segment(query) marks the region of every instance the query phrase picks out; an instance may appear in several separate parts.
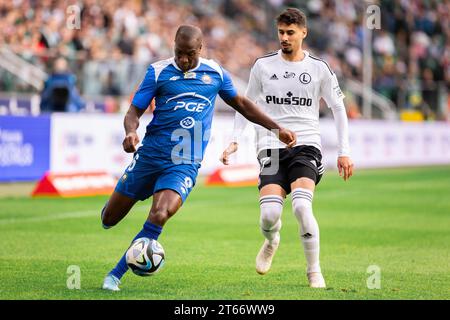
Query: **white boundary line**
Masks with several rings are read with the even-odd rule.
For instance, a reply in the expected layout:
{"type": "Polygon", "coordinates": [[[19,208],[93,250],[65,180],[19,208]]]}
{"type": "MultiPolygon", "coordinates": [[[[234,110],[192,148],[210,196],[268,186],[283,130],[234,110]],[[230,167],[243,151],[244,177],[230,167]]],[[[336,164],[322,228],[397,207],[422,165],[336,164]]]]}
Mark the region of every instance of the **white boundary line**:
{"type": "MultiPolygon", "coordinates": [[[[89,210],[60,213],[38,217],[16,218],[12,218],[0,219],[0,225],[5,225],[19,223],[24,223],[41,222],[59,220],[75,218],[81,218],[93,216],[97,215],[100,220],[101,209],[96,210],[89,210]]],[[[137,206],[132,209],[139,210],[147,208],[147,206],[137,206]]]]}

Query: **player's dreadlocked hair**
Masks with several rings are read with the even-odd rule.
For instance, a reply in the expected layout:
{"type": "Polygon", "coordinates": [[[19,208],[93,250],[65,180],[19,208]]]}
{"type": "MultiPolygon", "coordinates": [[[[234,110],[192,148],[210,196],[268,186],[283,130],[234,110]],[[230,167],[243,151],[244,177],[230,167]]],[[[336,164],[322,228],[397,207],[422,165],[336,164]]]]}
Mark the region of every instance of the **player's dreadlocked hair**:
{"type": "Polygon", "coordinates": [[[282,23],[287,25],[296,24],[300,27],[306,27],[307,25],[307,21],[306,16],[303,12],[296,8],[288,8],[280,14],[276,19],[277,24],[282,23]]]}

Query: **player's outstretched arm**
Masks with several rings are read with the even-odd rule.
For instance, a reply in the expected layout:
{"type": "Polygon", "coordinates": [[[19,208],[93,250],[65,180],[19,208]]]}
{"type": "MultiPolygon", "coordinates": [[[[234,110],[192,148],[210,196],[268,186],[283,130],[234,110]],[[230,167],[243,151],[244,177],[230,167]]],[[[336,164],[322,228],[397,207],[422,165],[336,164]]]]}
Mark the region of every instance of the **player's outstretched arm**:
{"type": "Polygon", "coordinates": [[[281,127],[260,110],[254,103],[247,98],[240,95],[236,95],[235,97],[225,100],[226,103],[232,107],[250,121],[254,123],[258,124],[269,130],[278,130],[278,136],[279,140],[286,144],[288,148],[295,146],[296,142],[296,134],[289,130],[281,127]]]}
{"type": "Polygon", "coordinates": [[[145,109],[141,109],[131,105],[127,112],[124,119],[124,126],[126,135],[123,141],[123,148],[125,152],[130,153],[134,153],[136,150],[136,146],[139,142],[139,138],[136,131],[139,126],[139,119],[145,111],[145,109]]]}

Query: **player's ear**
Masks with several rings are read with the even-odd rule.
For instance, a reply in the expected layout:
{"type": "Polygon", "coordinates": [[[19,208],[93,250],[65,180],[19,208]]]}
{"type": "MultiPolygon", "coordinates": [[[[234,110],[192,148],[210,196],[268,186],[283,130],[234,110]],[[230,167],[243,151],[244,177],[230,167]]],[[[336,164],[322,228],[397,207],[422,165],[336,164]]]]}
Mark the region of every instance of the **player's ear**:
{"type": "Polygon", "coordinates": [[[302,30],[302,39],[305,39],[307,36],[308,31],[306,27],[305,26],[302,30]]]}

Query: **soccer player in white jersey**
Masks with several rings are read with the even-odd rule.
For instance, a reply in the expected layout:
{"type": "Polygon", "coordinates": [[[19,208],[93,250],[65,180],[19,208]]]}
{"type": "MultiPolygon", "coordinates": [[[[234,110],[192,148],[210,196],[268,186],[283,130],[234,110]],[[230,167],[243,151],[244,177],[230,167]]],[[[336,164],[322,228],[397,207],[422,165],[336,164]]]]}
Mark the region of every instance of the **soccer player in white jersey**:
{"type": "MultiPolygon", "coordinates": [[[[289,8],[282,12],[276,19],[281,50],[266,55],[256,60],[252,68],[246,95],[274,120],[283,126],[294,131],[297,136],[297,145],[289,150],[279,142],[274,134],[260,126],[255,125],[258,158],[261,168],[258,187],[260,191],[260,226],[265,239],[256,259],[256,271],[263,275],[269,271],[274,256],[280,242],[281,217],[284,200],[287,194],[292,193],[292,209],[299,223],[300,238],[303,246],[307,264],[306,272],[310,287],[319,288],[326,287],[319,263],[319,228],[312,209],[312,203],[315,187],[319,182],[324,171],[322,160],[319,124],[319,102],[322,97],[332,110],[336,125],[339,147],[337,165],[340,174],[346,181],[353,175],[353,164],[351,159],[348,138],[348,122],[343,101],[344,95],[340,89],[336,76],[325,61],[315,57],[302,49],[302,43],[307,34],[306,15],[298,9],[289,8]]],[[[221,159],[224,164],[229,164],[229,156],[238,149],[238,138],[246,127],[247,121],[236,112],[234,131],[234,140],[222,154],[221,159]]]]}

